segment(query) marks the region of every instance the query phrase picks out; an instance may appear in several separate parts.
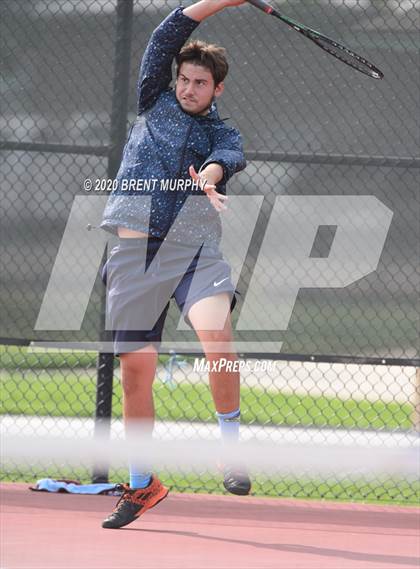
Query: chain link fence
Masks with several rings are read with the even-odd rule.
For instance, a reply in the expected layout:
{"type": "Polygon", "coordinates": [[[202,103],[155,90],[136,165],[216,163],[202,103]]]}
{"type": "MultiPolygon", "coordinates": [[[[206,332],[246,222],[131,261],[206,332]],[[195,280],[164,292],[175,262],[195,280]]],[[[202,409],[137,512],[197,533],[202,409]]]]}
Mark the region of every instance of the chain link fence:
{"type": "MultiPolygon", "coordinates": [[[[226,46],[231,68],[218,112],[241,130],[249,166],[229,183],[229,193],[237,203],[230,259],[241,294],[233,319],[241,360],[252,364],[242,372],[242,437],[281,440],[369,441],[376,435],[379,444],[411,445],[419,428],[418,323],[418,186],[419,182],[418,133],[418,0],[295,1],[277,2],[281,11],[335,38],[372,60],[386,74],[383,82],[373,81],[331,58],[302,37],[247,5],[225,11],[201,24],[193,36],[226,46]],[[377,228],[386,228],[362,275],[352,269],[354,257],[370,249],[377,228]],[[325,284],[325,271],[335,276],[334,254],[350,272],[325,284]],[[266,240],[273,227],[278,230],[274,239],[266,240]],[[284,291],[283,283],[295,283],[284,291]]],[[[108,354],[88,351],[51,352],[50,345],[104,349],[103,287],[97,271],[80,331],[35,331],[35,324],[76,197],[86,198],[83,180],[114,179],[127,129],[135,117],[135,82],[140,58],[152,30],[179,3],[175,1],[59,0],[6,0],[0,4],[0,32],[3,39],[2,110],[0,129],[3,250],[0,289],[3,423],[5,432],[40,433],[52,431],[91,437],[95,422],[108,422],[112,396],[113,418],[111,428],[122,434],[119,366],[108,354]]],[[[218,436],[205,372],[194,370],[196,359],[187,355],[195,336],[190,330],[178,330],[179,313],[172,305],[167,321],[166,348],[185,355],[161,355],[155,390],[159,434],[178,428],[179,437],[218,436]]],[[[417,489],[415,481],[385,480],[354,485],[343,482],[287,479],[268,480],[261,475],[256,491],[277,495],[415,501],[417,489]]],[[[208,473],[196,473],[170,478],[175,488],[216,491],[219,485],[208,473]]],[[[24,472],[9,464],[2,473],[8,478],[46,476],[32,464],[24,472]]],[[[49,474],[56,478],[76,474],[55,463],[49,474]]],[[[77,476],[85,480],[91,473],[78,471],[77,476]]]]}

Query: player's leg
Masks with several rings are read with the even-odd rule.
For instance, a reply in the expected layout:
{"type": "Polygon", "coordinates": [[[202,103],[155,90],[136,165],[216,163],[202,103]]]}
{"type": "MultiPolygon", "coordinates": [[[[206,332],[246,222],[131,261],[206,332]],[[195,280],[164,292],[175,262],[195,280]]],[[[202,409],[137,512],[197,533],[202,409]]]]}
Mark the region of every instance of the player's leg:
{"type": "Polygon", "coordinates": [[[144,348],[131,352],[125,353],[120,355],[120,364],[123,393],[123,414],[125,425],[129,424],[132,421],[142,420],[153,430],[154,414],[154,409],[152,387],[156,371],[158,355],[156,348],[150,344],[144,348]]]}
{"type": "MultiPolygon", "coordinates": [[[[142,349],[120,355],[120,365],[123,396],[122,400],[124,425],[127,440],[136,437],[140,430],[143,436],[148,437],[152,436],[154,424],[153,384],[156,372],[158,353],[154,346],[150,345],[142,349]]],[[[130,488],[137,489],[147,487],[151,480],[151,470],[144,465],[130,462],[130,488]]]]}
{"type": "MultiPolygon", "coordinates": [[[[144,348],[131,352],[120,354],[121,366],[121,375],[123,391],[123,414],[126,437],[129,441],[134,443],[139,434],[143,437],[152,437],[154,421],[153,385],[158,359],[158,351],[151,343],[144,348]]],[[[102,523],[102,527],[116,529],[131,523],[146,511],[156,505],[167,496],[168,490],[152,472],[150,466],[144,463],[144,458],[138,462],[136,457],[130,461],[130,485],[121,485],[122,495],[115,509],[102,523]]]]}
{"type": "MultiPolygon", "coordinates": [[[[126,438],[134,442],[140,428],[143,436],[152,436],[154,422],[153,387],[158,355],[158,349],[169,302],[151,330],[136,330],[135,325],[144,321],[149,322],[149,308],[158,305],[160,290],[153,277],[144,276],[142,268],[146,243],[142,240],[127,239],[121,241],[119,246],[113,250],[109,261],[111,265],[108,286],[108,307],[114,343],[114,353],[120,355],[123,396],[123,412],[126,438]]],[[[103,522],[102,526],[106,528],[119,528],[129,524],[164,498],[169,492],[152,473],[146,457],[139,455],[130,456],[130,483],[121,485],[122,495],[115,509],[103,522]]],[[[159,243],[153,240],[148,248],[146,260],[150,260],[159,243]]],[[[106,270],[103,275],[104,284],[108,280],[106,270]]]]}
{"type": "MultiPolygon", "coordinates": [[[[234,347],[230,313],[231,302],[229,293],[223,293],[201,299],[192,305],[188,313],[188,317],[201,343],[207,360],[210,364],[209,380],[223,441],[230,443],[236,443],[239,438],[240,414],[240,375],[238,367],[238,358],[234,347]]],[[[249,494],[251,487],[249,478],[245,470],[234,466],[224,465],[224,486],[231,493],[242,495],[249,494]]]]}
{"type": "Polygon", "coordinates": [[[240,389],[240,375],[238,370],[231,371],[234,367],[237,357],[233,343],[230,314],[230,301],[228,293],[224,293],[201,299],[192,306],[188,313],[188,317],[201,343],[207,360],[210,364],[209,378],[211,391],[217,412],[221,414],[230,413],[239,409],[240,389]],[[211,371],[214,366],[215,371],[211,371]]]}

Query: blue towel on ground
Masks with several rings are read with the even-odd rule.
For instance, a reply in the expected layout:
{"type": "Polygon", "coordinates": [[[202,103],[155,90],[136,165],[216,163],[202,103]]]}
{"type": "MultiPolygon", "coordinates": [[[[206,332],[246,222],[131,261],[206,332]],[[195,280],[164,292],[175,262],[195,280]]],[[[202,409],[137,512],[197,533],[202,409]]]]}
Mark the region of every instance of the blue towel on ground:
{"type": "Polygon", "coordinates": [[[96,495],[101,494],[116,495],[122,493],[116,489],[117,484],[108,483],[86,484],[82,484],[78,481],[62,480],[56,480],[48,478],[37,480],[35,487],[30,487],[31,490],[38,491],[44,491],[56,493],[61,492],[76,494],[92,494],[96,495]]]}

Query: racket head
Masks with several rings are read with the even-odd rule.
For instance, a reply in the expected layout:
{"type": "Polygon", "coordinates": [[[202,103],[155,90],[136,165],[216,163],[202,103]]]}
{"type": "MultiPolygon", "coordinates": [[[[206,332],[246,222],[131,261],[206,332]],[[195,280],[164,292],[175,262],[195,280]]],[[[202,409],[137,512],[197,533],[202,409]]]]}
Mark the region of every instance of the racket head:
{"type": "Polygon", "coordinates": [[[292,28],[311,40],[322,49],[342,62],[362,73],[376,79],[381,79],[385,76],[378,68],[366,59],[338,42],[292,19],[281,14],[272,8],[268,13],[286,23],[292,28]]]}
{"type": "Polygon", "coordinates": [[[348,48],[320,33],[307,29],[301,32],[329,54],[358,71],[375,79],[383,79],[384,75],[379,69],[363,57],[357,54],[348,48]]]}

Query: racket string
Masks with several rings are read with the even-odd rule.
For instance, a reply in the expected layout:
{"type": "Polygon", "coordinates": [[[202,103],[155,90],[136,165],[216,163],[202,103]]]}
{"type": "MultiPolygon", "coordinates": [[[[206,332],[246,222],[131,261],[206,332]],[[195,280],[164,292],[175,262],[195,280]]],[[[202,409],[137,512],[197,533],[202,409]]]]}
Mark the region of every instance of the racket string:
{"type": "Polygon", "coordinates": [[[350,66],[361,72],[374,78],[379,79],[383,77],[383,74],[364,58],[345,47],[330,39],[316,34],[305,33],[306,36],[331,55],[350,66]]]}

